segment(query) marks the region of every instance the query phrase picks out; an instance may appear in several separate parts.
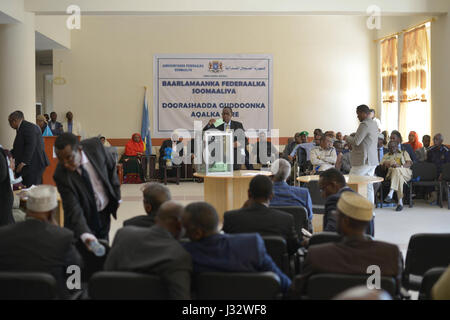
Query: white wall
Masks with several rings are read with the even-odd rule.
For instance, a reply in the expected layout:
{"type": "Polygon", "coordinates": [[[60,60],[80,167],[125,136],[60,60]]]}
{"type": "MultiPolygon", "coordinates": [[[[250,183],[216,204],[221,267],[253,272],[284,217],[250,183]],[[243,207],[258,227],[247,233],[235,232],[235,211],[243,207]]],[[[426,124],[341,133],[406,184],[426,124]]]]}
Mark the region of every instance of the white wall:
{"type": "Polygon", "coordinates": [[[110,138],[127,138],[140,129],[143,95],[143,85],[153,88],[153,55],[157,53],[269,53],[273,55],[274,71],[274,124],[280,131],[281,136],[292,136],[295,131],[306,130],[312,132],[315,127],[349,133],[355,130],[357,126],[355,107],[362,103],[376,105],[376,47],[373,41],[374,33],[366,28],[366,17],[334,16],[249,16],[245,17],[227,16],[197,17],[177,16],[83,16],[80,30],[72,31],[72,50],[54,50],[54,64],[62,59],[62,75],[68,80],[65,86],[54,86],[54,109],[61,115],[70,109],[90,135],[102,134],[110,138]]]}

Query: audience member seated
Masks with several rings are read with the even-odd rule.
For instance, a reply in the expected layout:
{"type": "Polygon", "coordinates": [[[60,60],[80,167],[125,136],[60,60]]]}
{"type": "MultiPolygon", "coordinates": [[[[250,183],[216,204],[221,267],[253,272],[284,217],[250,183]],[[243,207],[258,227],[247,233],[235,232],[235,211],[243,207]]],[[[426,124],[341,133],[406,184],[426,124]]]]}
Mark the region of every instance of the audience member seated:
{"type": "Polygon", "coordinates": [[[398,145],[399,146],[398,148],[399,150],[408,152],[409,155],[414,164],[417,160],[417,159],[412,147],[411,146],[410,144],[406,143],[402,144],[402,137],[399,131],[393,130],[391,133],[390,137],[390,141],[395,141],[398,145]]]}
{"type": "Polygon", "coordinates": [[[403,264],[403,260],[402,255],[397,246],[389,243],[371,240],[364,234],[369,222],[372,220],[373,210],[373,204],[362,196],[354,192],[343,192],[337,204],[337,226],[339,233],[343,235],[343,239],[339,242],[335,243],[328,243],[309,247],[304,266],[299,287],[294,291],[302,293],[305,282],[312,275],[318,273],[331,273],[348,274],[367,275],[367,268],[372,265],[378,266],[382,276],[395,277],[398,287],[400,287],[403,264]]]}
{"type": "Polygon", "coordinates": [[[59,227],[56,222],[54,216],[57,206],[57,191],[56,187],[47,185],[40,185],[28,191],[27,208],[27,214],[26,221],[2,227],[0,229],[0,270],[5,271],[43,272],[52,274],[57,281],[59,288],[59,294],[61,298],[68,298],[68,293],[65,279],[67,267],[71,265],[76,265],[80,266],[81,261],[80,257],[73,244],[73,233],[68,229],[59,227]]]}
{"type": "Polygon", "coordinates": [[[385,148],[384,146],[384,142],[385,138],[383,134],[379,134],[378,139],[377,152],[378,150],[378,161],[381,163],[384,156],[384,155],[388,153],[388,148],[385,148]]]}
{"type": "Polygon", "coordinates": [[[260,164],[264,167],[268,166],[267,162],[273,163],[278,157],[278,152],[277,147],[273,146],[271,142],[267,140],[267,136],[265,131],[259,131],[259,141],[252,145],[252,159],[256,159],[256,163],[260,164]],[[263,159],[260,159],[262,155],[263,159]]]}
{"type": "Polygon", "coordinates": [[[100,139],[102,143],[105,147],[111,147],[111,145],[106,139],[104,136],[100,136],[100,139]]]}
{"type": "Polygon", "coordinates": [[[333,143],[336,139],[336,135],[335,132],[330,130],[331,131],[327,131],[323,134],[326,136],[330,137],[332,140],[333,143]]]}
{"type": "Polygon", "coordinates": [[[333,146],[333,140],[328,136],[323,135],[320,140],[320,145],[312,149],[310,159],[315,171],[321,172],[326,170],[335,166],[337,158],[336,151],[333,146]]]}
{"type": "Polygon", "coordinates": [[[334,168],[330,168],[320,174],[318,183],[322,194],[322,197],[326,199],[325,206],[325,211],[323,217],[323,231],[337,232],[336,216],[337,203],[343,192],[354,192],[351,188],[347,186],[345,178],[338,170],[334,168]]]}
{"type": "Polygon", "coordinates": [[[307,142],[307,138],[309,134],[307,131],[302,131],[301,133],[300,131],[301,142],[302,140],[301,146],[306,152],[306,160],[309,161],[310,161],[310,153],[311,149],[315,147],[316,145],[315,141],[309,142],[307,142]]]}
{"type": "Polygon", "coordinates": [[[405,184],[411,180],[412,176],[412,170],[409,168],[413,165],[409,155],[406,151],[399,151],[397,142],[391,141],[388,146],[389,153],[385,154],[380,164],[383,168],[386,173],[385,180],[390,180],[390,191],[384,200],[386,202],[392,202],[392,199],[394,191],[397,193],[398,200],[398,204],[396,210],[399,211],[403,210],[403,188],[405,184]]]}
{"type": "Polygon", "coordinates": [[[205,202],[192,203],[185,207],[182,219],[183,226],[191,242],[183,243],[184,248],[191,254],[193,263],[193,269],[194,273],[208,272],[264,272],[271,271],[278,275],[283,292],[287,291],[291,284],[291,280],[278,268],[272,259],[267,253],[264,242],[260,235],[256,233],[244,234],[219,234],[218,229],[219,219],[216,210],[209,204],[205,202]]]}
{"type": "Polygon", "coordinates": [[[414,152],[419,149],[423,147],[422,143],[420,143],[418,135],[415,131],[410,131],[409,135],[408,136],[408,140],[407,144],[411,145],[412,148],[414,152]]]}
{"type": "Polygon", "coordinates": [[[285,148],[283,152],[283,158],[287,160],[292,164],[293,164],[296,150],[296,148],[301,145],[300,144],[304,143],[302,142],[301,133],[299,132],[297,132],[294,137],[294,141],[291,142],[286,145],[285,148]]]}
{"type": "Polygon", "coordinates": [[[433,300],[450,300],[450,268],[449,266],[446,270],[435,284],[432,289],[431,295],[432,295],[433,300]]]}
{"type": "Polygon", "coordinates": [[[380,289],[370,289],[366,286],[357,286],[346,290],[334,297],[333,300],[393,300],[389,293],[384,290],[380,289]]]}
{"type": "Polygon", "coordinates": [[[129,219],[124,221],[123,226],[151,227],[155,224],[155,220],[157,212],[161,205],[167,201],[171,200],[171,195],[169,189],[163,185],[159,183],[152,182],[144,185],[141,189],[143,193],[143,205],[147,215],[140,215],[129,219]]]}
{"type": "MultiPolygon", "coordinates": [[[[179,134],[175,132],[171,135],[171,139],[164,140],[159,150],[159,170],[161,179],[165,178],[164,177],[164,168],[169,167],[177,163],[176,162],[175,157],[183,157],[184,153],[182,139],[183,138],[178,135],[179,134]],[[171,159],[163,159],[168,155],[171,159]]],[[[172,177],[176,176],[176,170],[171,170],[167,172],[167,177],[172,177]]]]}
{"type": "Polygon", "coordinates": [[[333,143],[333,147],[335,148],[337,156],[336,161],[335,168],[339,169],[338,170],[344,174],[348,174],[350,172],[351,168],[351,158],[350,160],[351,153],[343,147],[345,142],[337,140],[333,143]]]}
{"type": "Polygon", "coordinates": [[[388,144],[388,143],[390,140],[389,134],[387,130],[383,130],[385,131],[382,131],[382,133],[384,137],[383,145],[386,149],[388,144]]]}
{"type": "Polygon", "coordinates": [[[48,126],[45,117],[42,115],[37,115],[36,118],[36,124],[41,130],[42,136],[53,136],[52,132],[48,126]]]}
{"type": "Polygon", "coordinates": [[[84,135],[82,131],[81,124],[77,121],[73,120],[73,113],[69,111],[69,112],[66,113],[66,118],[67,120],[62,123],[63,128],[63,132],[68,132],[74,134],[74,135],[83,137],[84,135]]]}
{"type": "Polygon", "coordinates": [[[144,156],[145,148],[140,133],[134,133],[131,139],[127,143],[125,147],[125,151],[122,157],[119,162],[123,164],[124,177],[125,183],[142,183],[144,180],[143,171],[141,161],[141,156],[144,156]]]}
{"type": "Polygon", "coordinates": [[[415,151],[417,158],[418,162],[425,162],[427,159],[427,153],[429,149],[431,142],[431,137],[428,135],[424,135],[422,139],[422,142],[423,146],[415,151]]]}
{"type": "Polygon", "coordinates": [[[55,112],[51,112],[50,115],[51,120],[48,123],[53,135],[56,136],[57,136],[63,133],[63,125],[59,122],[57,120],[57,113],[55,112]]]}
{"type": "Polygon", "coordinates": [[[271,168],[273,175],[273,196],[270,202],[270,206],[301,206],[306,208],[308,213],[308,219],[312,220],[313,216],[312,207],[312,202],[309,191],[307,188],[293,186],[289,186],[286,182],[290,175],[291,167],[288,161],[284,159],[278,159],[273,164],[271,168]]]}
{"type": "Polygon", "coordinates": [[[273,196],[273,184],[267,176],[261,175],[257,175],[251,181],[249,186],[248,195],[249,201],[246,207],[241,209],[229,211],[224,213],[223,230],[226,233],[250,233],[257,232],[263,236],[270,235],[280,236],[286,239],[289,254],[296,252],[300,245],[299,238],[294,226],[294,219],[291,214],[269,208],[269,203],[273,196]]]}
{"type": "Polygon", "coordinates": [[[438,133],[433,137],[433,141],[434,145],[431,147],[427,153],[427,161],[435,164],[438,170],[439,179],[441,180],[441,169],[443,164],[450,162],[450,151],[447,146],[443,144],[444,138],[442,134],[438,133]]]}
{"type": "Polygon", "coordinates": [[[336,135],[336,141],[338,141],[342,143],[344,143],[343,136],[341,132],[337,132],[336,135]]]}
{"type": "Polygon", "coordinates": [[[131,226],[119,229],[116,234],[110,251],[105,263],[104,269],[107,271],[126,271],[151,274],[160,276],[165,285],[168,289],[170,299],[183,300],[190,299],[192,264],[191,256],[181,245],[178,241],[182,232],[181,219],[184,207],[172,201],[168,201],[161,205],[156,216],[155,225],[150,228],[142,228],[131,226]]]}

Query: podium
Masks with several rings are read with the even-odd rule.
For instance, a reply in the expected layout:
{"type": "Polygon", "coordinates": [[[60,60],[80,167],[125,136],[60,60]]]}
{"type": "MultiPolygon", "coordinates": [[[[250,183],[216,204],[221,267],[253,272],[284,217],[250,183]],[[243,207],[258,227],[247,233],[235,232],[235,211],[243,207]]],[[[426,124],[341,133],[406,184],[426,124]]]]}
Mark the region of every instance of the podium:
{"type": "MultiPolygon", "coordinates": [[[[43,184],[46,184],[55,186],[56,184],[53,179],[53,177],[58,161],[56,154],[54,150],[54,146],[57,136],[51,136],[49,137],[43,137],[44,143],[44,149],[47,156],[49,160],[49,165],[45,170],[43,174],[42,181],[43,184]]],[[[77,137],[80,142],[80,136],[77,136],[77,137]]]]}

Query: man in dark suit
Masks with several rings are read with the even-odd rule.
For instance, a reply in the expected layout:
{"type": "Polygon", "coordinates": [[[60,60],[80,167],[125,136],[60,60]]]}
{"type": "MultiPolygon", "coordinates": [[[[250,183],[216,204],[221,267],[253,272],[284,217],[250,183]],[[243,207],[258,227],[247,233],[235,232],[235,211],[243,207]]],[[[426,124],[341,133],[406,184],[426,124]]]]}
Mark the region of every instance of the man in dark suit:
{"type": "Polygon", "coordinates": [[[16,163],[15,174],[22,176],[23,183],[26,187],[30,187],[32,185],[37,185],[42,183],[42,175],[46,167],[49,165],[49,161],[45,153],[44,142],[42,136],[41,129],[36,125],[25,120],[22,111],[15,111],[9,115],[8,121],[11,127],[17,131],[13,146],[13,150],[11,151],[16,163]]]}
{"type": "MultiPolygon", "coordinates": [[[[172,159],[171,161],[173,165],[181,165],[183,160],[184,151],[183,148],[182,137],[179,137],[178,133],[175,132],[171,135],[171,139],[164,140],[159,150],[159,160],[160,176],[162,180],[164,177],[164,173],[163,168],[166,167],[166,161],[164,158],[166,155],[166,148],[172,149],[172,159]]],[[[176,172],[175,170],[168,171],[168,176],[175,176],[176,172]]]]}
{"type": "Polygon", "coordinates": [[[217,127],[213,126],[217,119],[210,119],[207,125],[203,128],[203,132],[204,131],[212,129],[216,129],[220,131],[226,131],[231,130],[234,135],[234,143],[233,148],[234,152],[234,170],[240,170],[242,163],[238,163],[238,159],[240,161],[245,153],[245,165],[248,170],[253,170],[253,165],[249,163],[249,154],[247,149],[249,144],[248,140],[245,136],[244,128],[242,123],[237,121],[231,120],[233,113],[231,108],[225,107],[222,112],[222,117],[223,123],[217,127]],[[238,136],[243,135],[245,143],[243,146],[238,140],[238,136]]]}
{"type": "Polygon", "coordinates": [[[160,276],[165,285],[168,289],[170,299],[183,300],[190,299],[190,290],[192,267],[192,260],[190,255],[181,245],[177,240],[180,237],[182,229],[181,222],[181,216],[183,212],[183,206],[171,201],[166,201],[161,207],[156,216],[156,224],[150,228],[142,228],[130,226],[119,229],[116,234],[113,244],[105,263],[105,271],[130,271],[134,272],[155,274],[160,276]]]}
{"type": "Polygon", "coordinates": [[[251,181],[249,186],[248,195],[249,199],[247,207],[241,209],[229,211],[224,213],[223,231],[226,233],[251,233],[256,232],[263,236],[270,235],[280,236],[286,239],[289,254],[294,253],[299,248],[300,244],[297,232],[295,230],[293,216],[288,213],[273,209],[268,206],[273,196],[273,186],[271,181],[267,176],[261,175],[257,175],[251,181]]]}
{"type": "Polygon", "coordinates": [[[328,243],[309,247],[302,274],[299,285],[295,290],[297,294],[303,292],[305,283],[310,276],[317,273],[336,273],[347,274],[368,275],[368,266],[378,266],[381,276],[395,277],[399,289],[403,267],[403,258],[398,246],[384,242],[372,240],[364,235],[367,225],[372,219],[373,204],[360,195],[354,192],[343,192],[337,204],[337,226],[339,233],[343,235],[341,242],[333,243],[328,243]]]}
{"type": "Polygon", "coordinates": [[[144,208],[147,214],[134,217],[124,221],[123,226],[151,227],[155,224],[155,219],[157,212],[162,204],[171,199],[170,189],[159,183],[149,183],[144,185],[142,189],[143,193],[143,202],[144,208]]]}
{"type": "Polygon", "coordinates": [[[57,136],[63,133],[63,127],[61,123],[57,121],[57,116],[56,112],[51,112],[50,115],[51,121],[48,122],[48,126],[49,126],[54,136],[57,136]]]}
{"type": "Polygon", "coordinates": [[[267,136],[265,131],[259,131],[259,141],[252,145],[252,159],[256,159],[256,163],[260,164],[264,167],[267,167],[267,161],[271,161],[269,162],[272,163],[278,158],[278,151],[275,146],[273,146],[271,142],[267,140],[267,136]]]}
{"type": "Polygon", "coordinates": [[[0,226],[2,226],[14,223],[14,219],[12,214],[13,200],[13,193],[11,188],[11,184],[9,171],[9,167],[6,153],[4,149],[0,146],[0,226]]]}
{"type": "Polygon", "coordinates": [[[278,275],[282,291],[285,292],[290,288],[291,281],[276,265],[268,254],[261,236],[257,233],[232,235],[228,234],[219,234],[218,229],[219,219],[216,210],[209,204],[205,202],[196,202],[188,205],[185,209],[182,218],[182,223],[191,242],[183,243],[184,248],[191,254],[193,263],[194,273],[209,272],[262,272],[271,271],[278,275]]]}
{"type": "Polygon", "coordinates": [[[28,192],[26,221],[6,226],[0,228],[0,271],[7,271],[43,272],[52,274],[57,281],[61,298],[67,297],[68,293],[65,280],[67,267],[71,265],[76,265],[81,267],[81,259],[73,244],[73,233],[69,230],[58,226],[54,218],[55,211],[57,207],[57,196],[55,187],[47,185],[40,185],[28,192]]]}
{"type": "Polygon", "coordinates": [[[75,135],[68,133],[62,133],[55,141],[56,154],[59,161],[53,177],[55,181],[63,203],[64,213],[64,222],[66,227],[73,230],[78,240],[79,236],[88,247],[90,242],[98,238],[108,240],[110,225],[110,216],[116,217],[116,213],[119,206],[120,197],[120,185],[117,174],[116,164],[111,154],[105,150],[99,138],[93,138],[84,140],[80,143],[75,135]]]}

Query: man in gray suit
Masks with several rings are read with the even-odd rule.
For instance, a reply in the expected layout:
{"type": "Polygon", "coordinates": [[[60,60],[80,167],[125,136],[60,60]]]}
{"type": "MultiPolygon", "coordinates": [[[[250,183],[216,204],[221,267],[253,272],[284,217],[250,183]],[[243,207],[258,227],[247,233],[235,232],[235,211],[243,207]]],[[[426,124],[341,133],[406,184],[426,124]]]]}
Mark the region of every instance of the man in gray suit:
{"type": "MultiPolygon", "coordinates": [[[[370,110],[368,106],[364,105],[357,106],[356,112],[359,120],[361,122],[356,132],[355,136],[346,136],[345,141],[352,146],[351,157],[351,163],[352,167],[350,171],[349,175],[368,176],[374,176],[375,169],[379,162],[377,154],[378,130],[377,122],[370,118],[370,110]]],[[[368,192],[367,199],[373,203],[374,201],[374,197],[373,184],[368,184],[368,192]]]]}
{"type": "Polygon", "coordinates": [[[146,228],[131,226],[127,226],[118,230],[111,249],[105,263],[104,269],[108,271],[128,271],[155,274],[161,277],[161,280],[165,282],[169,295],[169,299],[183,300],[190,299],[190,288],[192,268],[192,260],[190,255],[180,244],[177,240],[181,235],[182,228],[181,223],[181,217],[183,210],[182,206],[172,201],[166,201],[161,206],[156,215],[156,224],[150,228],[146,228]]]}

